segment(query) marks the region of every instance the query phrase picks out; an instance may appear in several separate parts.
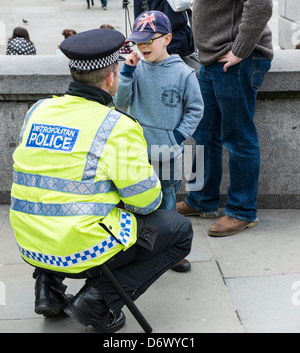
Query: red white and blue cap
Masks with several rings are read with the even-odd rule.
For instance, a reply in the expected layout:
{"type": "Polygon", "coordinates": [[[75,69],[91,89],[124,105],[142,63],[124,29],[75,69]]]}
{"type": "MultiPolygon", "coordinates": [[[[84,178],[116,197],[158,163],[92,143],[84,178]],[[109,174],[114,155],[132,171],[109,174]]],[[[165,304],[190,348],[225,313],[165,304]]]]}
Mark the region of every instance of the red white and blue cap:
{"type": "Polygon", "coordinates": [[[70,36],[61,43],[60,48],[65,55],[69,58],[69,65],[70,69],[78,72],[79,73],[87,73],[91,71],[102,69],[111,65],[115,62],[121,60],[125,60],[119,54],[119,49],[124,45],[125,37],[119,31],[111,29],[93,29],[70,36]]]}
{"type": "Polygon", "coordinates": [[[144,12],[137,17],[134,22],[133,26],[133,30],[130,36],[126,39],[125,43],[132,42],[145,42],[152,38],[155,33],[167,34],[172,33],[172,27],[169,18],[163,13],[159,11],[154,11],[150,11],[144,12]]]}

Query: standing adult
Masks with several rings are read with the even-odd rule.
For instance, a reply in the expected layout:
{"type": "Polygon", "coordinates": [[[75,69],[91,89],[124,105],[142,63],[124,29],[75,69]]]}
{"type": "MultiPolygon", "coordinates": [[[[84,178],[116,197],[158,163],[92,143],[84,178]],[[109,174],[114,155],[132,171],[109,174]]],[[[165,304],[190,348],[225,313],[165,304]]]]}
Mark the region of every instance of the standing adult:
{"type": "MultiPolygon", "coordinates": [[[[107,0],[100,0],[102,5],[102,9],[105,10],[107,9],[107,0]]],[[[87,1],[87,9],[90,9],[90,1],[91,1],[91,5],[94,6],[94,0],[88,0],[87,1]]]]}
{"type": "Polygon", "coordinates": [[[257,91],[270,67],[273,57],[272,34],[267,24],[272,14],[272,0],[218,0],[214,1],[206,0],[195,0],[193,6],[193,33],[201,65],[199,77],[199,81],[204,101],[204,116],[193,136],[198,145],[204,145],[205,155],[205,171],[204,186],[202,190],[189,192],[185,200],[177,204],[178,212],[185,215],[198,215],[205,218],[217,218],[220,198],[220,186],[222,175],[222,144],[229,150],[229,162],[230,182],[224,216],[210,227],[208,234],[212,236],[225,236],[232,235],[257,224],[257,192],[260,164],[260,157],[258,137],[254,119],[257,91]]]}
{"type": "Polygon", "coordinates": [[[107,8],[107,0],[101,0],[102,8],[104,10],[108,9],[107,8]]]}

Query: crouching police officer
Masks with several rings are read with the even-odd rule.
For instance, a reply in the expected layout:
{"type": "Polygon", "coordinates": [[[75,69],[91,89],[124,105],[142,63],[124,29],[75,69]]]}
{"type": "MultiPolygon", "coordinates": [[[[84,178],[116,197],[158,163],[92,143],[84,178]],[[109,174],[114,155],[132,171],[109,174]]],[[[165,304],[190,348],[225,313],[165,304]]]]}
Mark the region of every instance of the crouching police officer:
{"type": "Polygon", "coordinates": [[[160,276],[190,252],[193,232],[190,221],[179,214],[171,211],[157,210],[161,202],[161,185],[147,157],[147,150],[142,130],[138,122],[108,106],[117,90],[119,49],[124,44],[125,38],[119,31],[108,29],[97,29],[80,33],[65,40],[61,45],[61,50],[69,59],[69,65],[73,79],[65,95],[40,100],[28,111],[20,137],[20,144],[14,152],[13,183],[11,194],[10,220],[15,233],[20,253],[24,260],[35,267],[35,311],[46,316],[54,316],[66,313],[85,325],[90,325],[103,332],[115,332],[125,324],[125,317],[121,309],[124,303],[105,276],[99,277],[99,265],[106,263],[125,290],[135,300],[160,276]],[[87,278],[84,287],[71,299],[65,293],[66,287],[63,282],[65,276],[77,278],[87,278]]]}

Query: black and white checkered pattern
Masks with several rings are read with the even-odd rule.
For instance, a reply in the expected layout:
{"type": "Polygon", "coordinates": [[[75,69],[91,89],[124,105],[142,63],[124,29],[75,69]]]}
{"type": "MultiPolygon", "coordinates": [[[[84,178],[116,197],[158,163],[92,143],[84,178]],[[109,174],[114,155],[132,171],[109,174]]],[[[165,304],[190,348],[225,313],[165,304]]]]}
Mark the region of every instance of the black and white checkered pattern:
{"type": "Polygon", "coordinates": [[[69,62],[69,66],[71,70],[75,70],[78,72],[86,73],[92,71],[102,69],[111,65],[118,60],[119,56],[119,50],[106,57],[98,59],[86,60],[70,60],[69,62]]]}

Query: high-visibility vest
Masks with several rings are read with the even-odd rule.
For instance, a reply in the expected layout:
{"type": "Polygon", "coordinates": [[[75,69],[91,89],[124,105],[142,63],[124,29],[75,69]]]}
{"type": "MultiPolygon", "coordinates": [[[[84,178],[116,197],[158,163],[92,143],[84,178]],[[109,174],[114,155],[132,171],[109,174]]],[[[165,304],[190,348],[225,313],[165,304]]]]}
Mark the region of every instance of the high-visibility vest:
{"type": "Polygon", "coordinates": [[[31,265],[60,272],[75,274],[100,265],[122,250],[126,250],[137,241],[136,219],[133,213],[147,214],[155,210],[161,203],[161,190],[160,183],[152,167],[148,161],[146,143],[140,126],[138,122],[119,112],[98,103],[76,96],[66,95],[42,100],[38,102],[28,111],[20,136],[20,144],[14,152],[13,181],[11,196],[10,221],[14,230],[21,256],[31,265]],[[124,202],[126,210],[115,207],[120,201],[124,202]]]}

